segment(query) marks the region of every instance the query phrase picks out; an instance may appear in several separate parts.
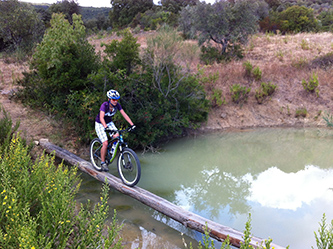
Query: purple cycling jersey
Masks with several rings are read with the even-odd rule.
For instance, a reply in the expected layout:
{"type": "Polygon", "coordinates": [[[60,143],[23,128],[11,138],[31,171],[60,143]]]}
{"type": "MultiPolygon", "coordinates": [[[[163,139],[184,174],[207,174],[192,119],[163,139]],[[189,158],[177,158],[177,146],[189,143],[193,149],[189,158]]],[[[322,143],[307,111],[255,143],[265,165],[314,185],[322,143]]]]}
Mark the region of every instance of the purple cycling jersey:
{"type": "MultiPolygon", "coordinates": [[[[112,110],[109,106],[109,102],[105,102],[101,105],[100,110],[101,111],[105,112],[105,114],[104,118],[106,123],[110,123],[112,120],[112,116],[114,116],[116,112],[122,110],[121,104],[117,103],[116,106],[112,107],[112,110]]],[[[98,113],[95,120],[96,122],[101,123],[100,118],[100,114],[98,113]]]]}

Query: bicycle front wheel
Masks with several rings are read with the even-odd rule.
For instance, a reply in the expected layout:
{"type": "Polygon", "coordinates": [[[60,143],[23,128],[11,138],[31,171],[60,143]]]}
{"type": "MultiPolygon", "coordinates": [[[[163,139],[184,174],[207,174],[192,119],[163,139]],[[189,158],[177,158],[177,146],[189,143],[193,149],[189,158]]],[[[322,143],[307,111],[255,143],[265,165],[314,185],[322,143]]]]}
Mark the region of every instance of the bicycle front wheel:
{"type": "Polygon", "coordinates": [[[90,159],[93,166],[96,170],[100,171],[102,170],[101,163],[101,152],[102,144],[100,140],[101,139],[96,138],[94,139],[93,139],[90,145],[90,159]]]}
{"type": "Polygon", "coordinates": [[[128,148],[124,148],[123,152],[120,153],[118,157],[118,162],[117,166],[119,175],[124,184],[129,185],[127,186],[132,186],[136,185],[139,181],[141,176],[141,167],[140,162],[137,155],[136,154],[132,149],[128,148]]]}

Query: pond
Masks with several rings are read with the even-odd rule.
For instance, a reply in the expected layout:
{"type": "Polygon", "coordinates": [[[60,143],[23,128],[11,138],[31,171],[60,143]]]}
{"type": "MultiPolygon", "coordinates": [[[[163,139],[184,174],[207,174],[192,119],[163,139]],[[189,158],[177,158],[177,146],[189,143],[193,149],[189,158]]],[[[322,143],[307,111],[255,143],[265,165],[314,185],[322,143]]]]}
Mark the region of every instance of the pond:
{"type": "MultiPolygon", "coordinates": [[[[267,239],[272,238],[274,243],[283,246],[290,245],[290,249],[316,248],[314,232],[317,232],[324,212],[329,223],[333,218],[333,130],[323,128],[319,129],[286,129],[270,128],[200,135],[175,140],[162,147],[158,153],[146,153],[140,156],[142,167],[142,177],[138,186],[158,195],[187,210],[240,231],[244,231],[246,222],[251,213],[251,231],[254,236],[267,239]]],[[[196,246],[202,235],[189,229],[134,200],[111,189],[109,203],[111,209],[117,209],[117,218],[124,226],[122,236],[126,243],[125,248],[185,248],[190,243],[196,246]]],[[[83,202],[87,199],[98,202],[101,183],[83,173],[83,181],[78,200],[83,202]]],[[[117,174],[114,164],[111,173],[117,174]]]]}

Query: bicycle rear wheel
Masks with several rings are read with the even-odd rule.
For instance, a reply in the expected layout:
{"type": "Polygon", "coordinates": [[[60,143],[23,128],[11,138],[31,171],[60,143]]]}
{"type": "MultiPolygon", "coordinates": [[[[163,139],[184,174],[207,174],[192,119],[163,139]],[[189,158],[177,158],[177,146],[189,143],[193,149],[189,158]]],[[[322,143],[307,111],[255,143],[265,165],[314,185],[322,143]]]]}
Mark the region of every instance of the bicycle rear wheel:
{"type": "Polygon", "coordinates": [[[141,175],[141,167],[140,162],[137,155],[136,154],[132,149],[128,148],[124,148],[123,152],[119,154],[117,166],[119,175],[123,182],[125,184],[129,186],[133,186],[137,184],[139,182],[141,175]]]}
{"type": "Polygon", "coordinates": [[[100,171],[102,170],[101,163],[101,151],[100,151],[102,147],[102,143],[101,143],[100,139],[96,138],[92,140],[90,146],[90,159],[93,166],[96,170],[100,171]]]}

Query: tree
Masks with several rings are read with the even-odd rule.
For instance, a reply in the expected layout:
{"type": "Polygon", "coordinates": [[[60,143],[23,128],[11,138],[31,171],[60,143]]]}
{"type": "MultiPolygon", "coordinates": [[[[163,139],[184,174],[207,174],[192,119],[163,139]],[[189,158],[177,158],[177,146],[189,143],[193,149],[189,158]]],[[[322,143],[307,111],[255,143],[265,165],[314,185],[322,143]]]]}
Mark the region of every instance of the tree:
{"type": "Polygon", "coordinates": [[[161,0],[160,2],[164,10],[169,11],[176,14],[183,8],[187,6],[191,6],[196,5],[197,1],[195,0],[161,0]]]}
{"type": "Polygon", "coordinates": [[[65,18],[63,14],[52,14],[51,27],[46,32],[41,43],[37,47],[32,59],[30,67],[33,71],[25,74],[25,78],[20,82],[24,87],[25,96],[28,96],[32,102],[30,104],[46,108],[49,112],[66,113],[66,115],[79,115],[79,113],[74,114],[73,108],[78,108],[78,100],[75,104],[68,100],[70,95],[78,91],[84,90],[89,84],[87,77],[92,71],[97,71],[99,63],[99,58],[95,53],[94,47],[90,45],[86,38],[85,28],[80,17],[75,14],[73,16],[73,24],[71,25],[65,18]]]}
{"type": "Polygon", "coordinates": [[[299,6],[295,5],[295,6],[290,7],[280,13],[278,18],[281,23],[281,31],[286,32],[303,32],[316,31],[318,27],[318,22],[315,17],[313,9],[308,8],[303,6],[299,6]]]}
{"type": "Polygon", "coordinates": [[[72,1],[66,0],[62,0],[60,3],[58,0],[58,2],[51,5],[49,9],[50,12],[53,13],[63,13],[68,21],[72,24],[73,20],[72,19],[72,15],[75,14],[79,15],[80,13],[80,8],[76,0],[70,0],[72,1]]]}
{"type": "Polygon", "coordinates": [[[122,41],[114,40],[109,44],[104,46],[107,48],[104,51],[110,59],[110,67],[111,71],[115,72],[118,70],[126,70],[126,75],[130,75],[133,71],[133,67],[138,64],[140,60],[139,57],[139,50],[140,44],[137,43],[137,39],[133,37],[129,29],[125,29],[125,30],[121,32],[122,37],[122,41]]]}
{"type": "Polygon", "coordinates": [[[187,14],[190,19],[189,23],[193,24],[192,32],[194,33],[199,32],[199,44],[201,45],[207,41],[212,41],[220,45],[221,45],[221,54],[226,53],[227,46],[231,44],[235,45],[239,43],[242,44],[246,42],[249,35],[255,33],[258,28],[258,18],[257,14],[259,5],[256,1],[246,0],[241,0],[234,3],[226,1],[219,1],[214,3],[213,5],[204,3],[200,3],[193,7],[184,9],[181,14],[184,18],[187,14]]]}
{"type": "Polygon", "coordinates": [[[332,10],[322,11],[318,17],[319,21],[320,19],[321,25],[321,29],[324,31],[333,31],[333,8],[332,10]]]}
{"type": "Polygon", "coordinates": [[[33,45],[40,39],[43,34],[44,30],[44,25],[39,16],[35,10],[31,5],[25,3],[21,3],[16,0],[7,0],[3,1],[0,1],[0,36],[5,43],[13,44],[14,49],[23,48],[29,51],[33,45]]]}
{"type": "Polygon", "coordinates": [[[139,13],[143,13],[148,10],[152,8],[154,5],[153,0],[111,0],[111,2],[112,8],[110,12],[110,16],[111,24],[115,27],[124,27],[129,24],[131,23],[135,16],[139,13]]]}

